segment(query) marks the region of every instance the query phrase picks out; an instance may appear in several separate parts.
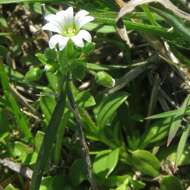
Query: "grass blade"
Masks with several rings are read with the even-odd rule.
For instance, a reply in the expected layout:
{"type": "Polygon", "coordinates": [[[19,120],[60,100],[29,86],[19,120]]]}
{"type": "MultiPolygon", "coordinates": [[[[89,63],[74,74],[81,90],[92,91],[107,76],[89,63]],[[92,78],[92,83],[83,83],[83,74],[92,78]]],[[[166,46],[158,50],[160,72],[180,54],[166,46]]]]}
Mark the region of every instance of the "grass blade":
{"type": "Polygon", "coordinates": [[[18,126],[19,126],[19,130],[23,133],[26,139],[30,140],[32,137],[32,133],[30,131],[28,122],[24,115],[21,111],[20,108],[11,92],[9,85],[9,81],[8,76],[6,72],[3,64],[1,62],[0,64],[0,77],[3,90],[4,94],[9,105],[14,115],[18,126]]]}
{"type": "Polygon", "coordinates": [[[44,170],[50,156],[51,151],[52,149],[53,143],[56,137],[58,127],[61,121],[62,115],[63,115],[66,102],[66,84],[64,88],[65,89],[62,89],[58,99],[57,104],[52,115],[51,119],[47,128],[46,134],[45,134],[43,142],[41,147],[40,150],[37,161],[32,178],[32,180],[30,190],[39,190],[39,185],[40,187],[41,180],[43,173],[44,170]]]}
{"type": "Polygon", "coordinates": [[[182,134],[177,148],[176,159],[175,164],[178,165],[178,163],[185,148],[186,143],[189,135],[190,129],[190,125],[187,125],[182,134]]]}

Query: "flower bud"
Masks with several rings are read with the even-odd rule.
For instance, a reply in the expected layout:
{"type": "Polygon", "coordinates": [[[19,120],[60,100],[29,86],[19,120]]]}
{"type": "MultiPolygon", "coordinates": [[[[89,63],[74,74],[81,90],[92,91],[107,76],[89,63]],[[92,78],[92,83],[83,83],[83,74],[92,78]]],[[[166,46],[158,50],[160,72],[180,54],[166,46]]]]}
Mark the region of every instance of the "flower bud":
{"type": "Polygon", "coordinates": [[[108,88],[111,88],[115,86],[115,80],[116,79],[112,78],[112,76],[107,73],[103,71],[101,71],[97,73],[95,77],[96,82],[101,85],[108,88]]]}

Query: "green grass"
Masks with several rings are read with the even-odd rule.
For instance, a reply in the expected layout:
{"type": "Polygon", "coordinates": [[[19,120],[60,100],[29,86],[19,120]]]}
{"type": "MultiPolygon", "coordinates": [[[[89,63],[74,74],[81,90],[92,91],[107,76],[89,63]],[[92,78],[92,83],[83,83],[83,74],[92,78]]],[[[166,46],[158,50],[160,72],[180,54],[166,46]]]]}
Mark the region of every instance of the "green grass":
{"type": "MultiPolygon", "coordinates": [[[[180,18],[168,10],[157,4],[139,6],[131,13],[123,17],[123,22],[127,30],[132,46],[131,48],[121,39],[117,32],[116,18],[119,10],[115,1],[97,0],[80,0],[76,1],[68,0],[64,1],[60,0],[0,0],[0,141],[0,186],[6,190],[26,189],[35,190],[66,190],[89,189],[114,190],[139,189],[184,190],[190,186],[190,177],[187,172],[190,166],[189,121],[190,110],[189,103],[189,95],[190,29],[189,21],[180,18]],[[84,49],[74,48],[74,55],[67,48],[61,53],[48,48],[48,34],[40,29],[44,23],[41,9],[42,3],[45,3],[45,14],[54,13],[69,6],[73,6],[75,10],[85,9],[96,19],[85,27],[93,37],[93,43],[86,43],[84,49]],[[73,83],[68,87],[66,79],[62,83],[62,77],[68,74],[72,74],[73,83]],[[27,175],[25,171],[33,171],[33,177],[27,175]],[[6,164],[8,159],[13,164],[6,164]],[[23,168],[22,173],[19,167],[23,168]]],[[[188,12],[187,7],[177,0],[172,2],[181,9],[188,12]]]]}

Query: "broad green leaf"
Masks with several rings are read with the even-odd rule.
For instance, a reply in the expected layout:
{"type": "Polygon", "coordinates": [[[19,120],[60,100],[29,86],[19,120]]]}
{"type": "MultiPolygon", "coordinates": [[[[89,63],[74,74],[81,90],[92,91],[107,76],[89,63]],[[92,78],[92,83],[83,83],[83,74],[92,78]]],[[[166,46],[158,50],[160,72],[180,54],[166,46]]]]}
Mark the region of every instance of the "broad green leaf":
{"type": "Polygon", "coordinates": [[[44,119],[46,123],[47,124],[51,117],[53,110],[55,106],[55,97],[51,95],[47,96],[44,96],[40,97],[40,107],[44,115],[44,119]]]}
{"type": "Polygon", "coordinates": [[[120,186],[115,189],[118,190],[126,190],[126,188],[127,188],[129,183],[129,179],[126,179],[120,186]]]}
{"type": "Polygon", "coordinates": [[[26,82],[31,82],[39,80],[41,76],[42,72],[40,69],[41,68],[35,67],[32,68],[28,70],[30,71],[26,71],[28,72],[25,74],[24,80],[28,81],[26,82]]]}
{"type": "Polygon", "coordinates": [[[148,151],[144,150],[135,150],[137,151],[133,151],[131,157],[131,163],[135,168],[141,172],[143,173],[141,174],[148,175],[154,177],[158,176],[159,174],[160,167],[160,163],[158,159],[153,154],[148,151]]]}
{"type": "Polygon", "coordinates": [[[138,179],[134,180],[132,179],[130,183],[132,188],[133,186],[135,190],[137,190],[144,189],[146,185],[145,182],[143,182],[138,179]]]}
{"type": "Polygon", "coordinates": [[[117,165],[119,158],[120,148],[118,148],[112,151],[108,154],[97,156],[97,157],[93,164],[93,171],[97,174],[102,172],[106,172],[106,173],[105,177],[107,178],[113,171],[117,165]]]}
{"type": "Polygon", "coordinates": [[[46,71],[47,80],[48,78],[49,85],[51,88],[52,89],[57,92],[58,90],[59,92],[59,81],[56,73],[55,73],[48,71],[47,73],[46,71]]]}
{"type": "Polygon", "coordinates": [[[28,145],[23,143],[19,141],[17,141],[14,143],[14,147],[12,151],[13,156],[17,158],[20,161],[22,161],[22,163],[28,164],[30,165],[35,163],[37,156],[36,152],[33,151],[33,148],[28,145]]]}
{"type": "Polygon", "coordinates": [[[86,69],[86,62],[82,61],[76,61],[78,62],[73,62],[70,66],[71,72],[74,80],[81,80],[85,77],[86,69]]]}
{"type": "Polygon", "coordinates": [[[33,149],[27,145],[19,141],[16,141],[14,144],[14,148],[13,153],[15,157],[20,157],[24,160],[26,155],[33,152],[33,149]]]}
{"type": "Polygon", "coordinates": [[[182,186],[180,181],[177,177],[173,176],[166,176],[162,177],[160,184],[160,190],[184,190],[186,189],[182,186]]]}
{"type": "Polygon", "coordinates": [[[112,76],[107,73],[103,71],[100,71],[95,74],[95,79],[97,83],[98,84],[108,88],[112,88],[115,84],[115,80],[112,76]]]}
{"type": "Polygon", "coordinates": [[[128,94],[123,92],[117,92],[119,93],[112,94],[104,98],[99,107],[98,106],[97,115],[97,124],[100,129],[100,130],[104,128],[107,124],[111,122],[117,110],[126,100],[128,96],[128,94]]]}
{"type": "Polygon", "coordinates": [[[117,175],[118,176],[114,175],[110,175],[106,180],[106,181],[103,182],[107,185],[106,186],[110,187],[114,187],[119,186],[127,179],[130,181],[132,178],[132,176],[128,175],[121,175],[123,176],[117,175]]]}

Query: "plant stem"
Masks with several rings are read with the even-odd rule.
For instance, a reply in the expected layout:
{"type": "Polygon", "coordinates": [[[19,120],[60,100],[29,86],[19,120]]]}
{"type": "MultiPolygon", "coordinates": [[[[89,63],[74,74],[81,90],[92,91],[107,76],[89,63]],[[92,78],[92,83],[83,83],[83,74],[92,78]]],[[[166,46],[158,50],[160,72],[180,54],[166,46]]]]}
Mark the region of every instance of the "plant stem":
{"type": "Polygon", "coordinates": [[[71,79],[68,83],[67,91],[67,95],[70,106],[75,118],[77,126],[79,130],[79,135],[81,147],[83,159],[84,159],[86,167],[86,172],[88,179],[89,182],[91,186],[92,190],[99,190],[98,186],[97,185],[95,180],[94,179],[92,172],[92,166],[90,157],[89,152],[89,150],[86,142],[82,124],[81,120],[81,116],[80,115],[79,110],[75,101],[74,98],[71,87],[72,81],[71,79]]]}
{"type": "Polygon", "coordinates": [[[60,94],[55,108],[45,134],[42,145],[41,146],[37,160],[34,170],[31,183],[30,190],[39,190],[40,185],[43,173],[44,170],[49,159],[54,141],[56,136],[58,127],[61,121],[62,116],[64,112],[64,110],[66,103],[66,92],[67,84],[65,84],[64,87],[62,86],[60,94]]]}

